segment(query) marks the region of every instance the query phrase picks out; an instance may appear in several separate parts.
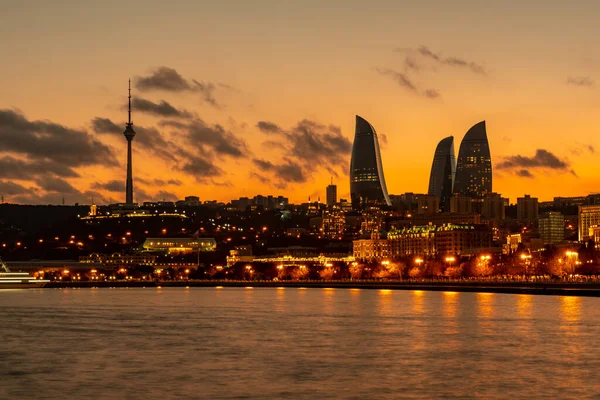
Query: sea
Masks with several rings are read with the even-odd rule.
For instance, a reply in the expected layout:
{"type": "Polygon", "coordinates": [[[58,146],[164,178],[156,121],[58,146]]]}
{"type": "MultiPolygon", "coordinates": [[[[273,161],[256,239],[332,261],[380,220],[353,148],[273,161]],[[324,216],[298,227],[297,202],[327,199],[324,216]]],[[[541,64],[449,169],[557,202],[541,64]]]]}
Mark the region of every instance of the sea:
{"type": "Polygon", "coordinates": [[[445,292],[298,288],[132,288],[0,290],[0,399],[600,399],[600,298],[445,292]]]}

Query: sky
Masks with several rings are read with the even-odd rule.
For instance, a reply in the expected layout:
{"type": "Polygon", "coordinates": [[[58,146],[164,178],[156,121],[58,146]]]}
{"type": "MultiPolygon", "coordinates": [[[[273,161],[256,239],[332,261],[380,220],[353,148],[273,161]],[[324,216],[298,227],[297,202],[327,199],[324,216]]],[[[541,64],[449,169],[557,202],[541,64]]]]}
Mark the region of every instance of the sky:
{"type": "Polygon", "coordinates": [[[485,119],[493,162],[493,190],[512,200],[527,193],[545,201],[557,196],[579,196],[600,191],[598,110],[600,106],[600,42],[600,3],[589,1],[445,1],[273,0],[198,2],[171,0],[81,2],[71,0],[35,1],[0,1],[0,190],[6,202],[40,204],[103,203],[124,201],[126,154],[125,129],[128,79],[132,79],[133,121],[137,134],[133,143],[134,201],[179,199],[191,195],[222,201],[260,194],[285,195],[294,203],[325,196],[325,187],[332,179],[341,197],[349,198],[349,164],[356,114],[366,118],[379,134],[386,183],[390,194],[426,193],[435,146],[443,137],[454,136],[456,152],[467,129],[485,119]]]}

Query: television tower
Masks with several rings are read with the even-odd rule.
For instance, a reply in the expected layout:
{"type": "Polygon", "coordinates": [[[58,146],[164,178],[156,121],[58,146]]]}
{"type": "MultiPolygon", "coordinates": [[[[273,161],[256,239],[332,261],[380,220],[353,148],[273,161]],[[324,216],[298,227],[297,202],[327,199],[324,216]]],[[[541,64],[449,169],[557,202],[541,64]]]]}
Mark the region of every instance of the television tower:
{"type": "Polygon", "coordinates": [[[127,168],[126,191],[126,205],[133,205],[133,188],[132,165],[132,141],[135,137],[136,133],[133,128],[133,123],[131,119],[131,82],[129,79],[129,83],[128,108],[128,122],[124,131],[124,135],[127,140],[128,144],[127,155],[127,168]]]}

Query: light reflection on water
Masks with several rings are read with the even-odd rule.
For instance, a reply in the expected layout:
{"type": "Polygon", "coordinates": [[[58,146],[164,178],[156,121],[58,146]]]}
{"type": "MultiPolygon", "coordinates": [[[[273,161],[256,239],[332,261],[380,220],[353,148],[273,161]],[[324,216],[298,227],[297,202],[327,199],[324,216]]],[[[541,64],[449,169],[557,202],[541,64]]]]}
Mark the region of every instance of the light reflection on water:
{"type": "Polygon", "coordinates": [[[0,398],[34,398],[38,399],[89,398],[109,399],[190,398],[222,399],[243,398],[310,399],[323,398],[384,399],[407,398],[599,398],[600,388],[596,378],[600,365],[600,299],[589,298],[411,291],[321,289],[167,288],[160,290],[33,290],[21,292],[0,292],[1,345],[0,350],[0,398]]]}

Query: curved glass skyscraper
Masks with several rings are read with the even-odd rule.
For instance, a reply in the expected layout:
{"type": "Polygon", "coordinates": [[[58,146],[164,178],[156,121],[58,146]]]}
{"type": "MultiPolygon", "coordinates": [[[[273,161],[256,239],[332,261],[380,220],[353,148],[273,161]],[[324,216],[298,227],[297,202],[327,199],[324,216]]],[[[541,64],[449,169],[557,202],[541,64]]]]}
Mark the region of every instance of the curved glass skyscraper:
{"type": "Polygon", "coordinates": [[[428,195],[437,196],[440,200],[440,208],[445,212],[450,211],[450,198],[453,192],[453,188],[456,169],[456,162],[453,135],[440,141],[436,148],[434,155],[430,176],[428,195]]]}
{"type": "Polygon", "coordinates": [[[382,204],[391,205],[391,202],[387,190],[384,176],[380,151],[377,135],[372,125],[364,119],[357,115],[356,118],[356,127],[351,159],[350,170],[350,188],[352,204],[354,208],[359,208],[368,202],[377,202],[382,204]]]}
{"type": "Polygon", "coordinates": [[[482,197],[484,194],[492,192],[492,168],[489,144],[487,138],[486,125],[484,120],[471,128],[466,134],[461,143],[456,170],[453,193],[474,198],[482,197]]]}

